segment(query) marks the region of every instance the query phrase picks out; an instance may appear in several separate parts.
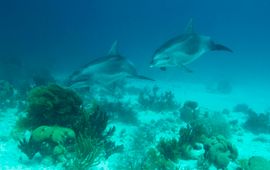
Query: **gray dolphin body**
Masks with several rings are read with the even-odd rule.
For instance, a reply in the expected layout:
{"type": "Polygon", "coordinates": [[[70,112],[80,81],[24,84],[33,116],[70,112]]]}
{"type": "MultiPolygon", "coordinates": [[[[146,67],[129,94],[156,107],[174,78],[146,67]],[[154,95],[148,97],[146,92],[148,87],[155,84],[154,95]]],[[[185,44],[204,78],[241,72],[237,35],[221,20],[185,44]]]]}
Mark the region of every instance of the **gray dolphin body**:
{"type": "Polygon", "coordinates": [[[128,60],[119,54],[117,48],[117,42],[115,42],[112,46],[109,52],[106,56],[96,59],[90,62],[86,65],[73,73],[69,77],[66,83],[69,86],[73,88],[83,88],[93,86],[93,85],[108,86],[118,81],[125,80],[123,79],[130,78],[149,80],[153,80],[151,79],[146,77],[138,74],[133,64],[128,60]]]}
{"type": "Polygon", "coordinates": [[[162,70],[165,71],[167,67],[175,67],[179,66],[184,68],[188,71],[191,71],[184,65],[191,63],[205,53],[209,51],[220,50],[231,52],[232,52],[232,50],[225,46],[220,44],[217,44],[213,41],[212,41],[210,37],[201,35],[198,34],[193,31],[193,24],[192,19],[191,19],[186,28],[186,29],[185,33],[170,40],[165,43],[155,51],[151,62],[150,67],[158,67],[162,70]]]}

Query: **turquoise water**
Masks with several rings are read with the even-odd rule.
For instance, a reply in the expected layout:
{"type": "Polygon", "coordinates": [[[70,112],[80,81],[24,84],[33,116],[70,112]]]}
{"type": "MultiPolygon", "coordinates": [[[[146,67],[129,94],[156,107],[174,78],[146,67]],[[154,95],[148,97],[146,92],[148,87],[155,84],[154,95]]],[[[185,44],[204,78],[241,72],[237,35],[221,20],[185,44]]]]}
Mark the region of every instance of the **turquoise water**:
{"type": "MultiPolygon", "coordinates": [[[[256,161],[266,169],[270,157],[268,144],[270,140],[269,72],[269,42],[270,35],[269,10],[270,2],[265,0],[231,1],[217,1],[209,0],[200,2],[183,0],[157,1],[92,0],[70,1],[15,1],[0,2],[0,126],[3,130],[0,134],[0,169],[76,169],[72,161],[76,156],[81,129],[97,129],[98,137],[87,131],[86,137],[97,139],[102,143],[101,152],[93,169],[185,169],[250,168],[243,160],[256,161]],[[155,51],[168,40],[184,33],[189,20],[193,18],[193,28],[195,33],[211,37],[214,41],[230,48],[234,52],[211,51],[204,54],[193,62],[184,67],[170,67],[163,71],[158,68],[149,68],[155,51]],[[37,128],[42,126],[68,128],[65,138],[47,138],[38,142],[32,134],[40,134],[37,128]],[[65,100],[71,96],[64,91],[51,92],[30,98],[34,88],[50,88],[49,84],[58,84],[60,89],[73,90],[81,99],[81,103],[76,105],[75,99],[65,100]],[[93,118],[84,124],[81,116],[97,104],[105,114],[108,121],[93,118]],[[193,139],[192,134],[182,137],[179,131],[188,130],[189,124],[193,130],[201,129],[206,139],[193,139]],[[28,147],[32,148],[34,155],[32,159],[18,145],[24,139],[29,143],[28,147]],[[74,75],[82,73],[87,64],[92,61],[98,64],[91,67],[90,76],[78,76],[76,80],[74,75]],[[77,88],[69,84],[87,79],[86,88],[77,88]],[[20,129],[16,126],[21,118],[26,116],[26,127],[20,129]],[[117,53],[108,53],[114,41],[118,42],[117,53]],[[116,131],[106,137],[106,133],[114,126],[116,131]],[[194,101],[198,106],[191,105],[185,106],[186,101],[194,101]],[[74,140],[74,144],[66,145],[66,138],[74,140]],[[66,106],[77,107],[84,111],[72,110],[66,106]],[[197,127],[193,122],[202,122],[202,127],[197,127]],[[110,60],[100,61],[100,58],[109,56],[110,60]],[[64,149],[57,155],[55,150],[60,148],[64,149]],[[33,104],[39,109],[31,112],[33,104]],[[236,147],[238,154],[230,147],[232,145],[236,147]],[[118,54],[125,59],[120,63],[118,54]],[[211,141],[223,146],[210,145],[211,141]],[[217,135],[223,135],[226,139],[220,139],[217,135]],[[156,80],[150,82],[145,77],[156,80]],[[76,124],[83,124],[80,129],[76,124]],[[115,144],[105,147],[109,143],[115,144]],[[122,76],[123,69],[126,75],[122,76]],[[31,113],[37,117],[32,118],[31,113]],[[68,150],[68,146],[74,149],[68,150]],[[186,71],[190,69],[192,73],[186,71]],[[41,103],[40,98],[44,99],[41,103]]],[[[91,113],[100,113],[93,109],[91,113]]],[[[88,170],[90,167],[79,166],[88,170]]]]}

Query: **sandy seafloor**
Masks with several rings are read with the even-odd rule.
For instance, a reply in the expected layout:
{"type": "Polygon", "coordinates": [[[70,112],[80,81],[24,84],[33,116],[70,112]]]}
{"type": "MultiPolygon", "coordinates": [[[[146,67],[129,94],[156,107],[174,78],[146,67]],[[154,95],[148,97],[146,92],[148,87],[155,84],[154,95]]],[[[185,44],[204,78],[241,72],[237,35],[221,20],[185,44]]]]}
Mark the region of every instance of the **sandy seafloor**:
{"type": "MultiPolygon", "coordinates": [[[[225,115],[228,120],[237,120],[240,122],[244,122],[246,118],[244,114],[233,112],[233,109],[235,105],[244,103],[257,112],[261,112],[270,111],[269,103],[268,103],[270,95],[265,92],[264,89],[253,86],[234,86],[232,92],[228,94],[212,93],[207,92],[204,84],[197,84],[177,82],[167,82],[157,81],[153,83],[151,82],[138,82],[134,81],[136,87],[144,88],[146,86],[151,87],[156,84],[162,91],[169,90],[173,92],[178,103],[183,103],[188,100],[193,100],[199,103],[199,107],[208,109],[214,111],[222,112],[226,108],[230,113],[225,115]]],[[[59,169],[59,167],[51,166],[40,163],[40,159],[38,157],[30,161],[27,158],[17,147],[18,143],[11,136],[11,132],[16,120],[18,114],[16,108],[11,108],[0,113],[0,131],[0,170],[9,169],[59,169]]],[[[239,154],[238,159],[247,158],[254,156],[261,156],[265,158],[270,158],[270,135],[264,134],[259,135],[268,141],[266,143],[254,140],[257,136],[241,128],[239,131],[234,131],[230,140],[237,147],[239,154]]],[[[184,126],[185,123],[178,120],[179,118],[177,113],[168,112],[164,113],[155,113],[151,111],[145,111],[137,110],[139,119],[142,124],[151,126],[151,122],[160,120],[161,122],[165,123],[167,127],[156,136],[156,140],[162,136],[174,136],[178,131],[179,127],[184,126]]],[[[115,125],[117,130],[114,138],[117,142],[124,143],[126,146],[130,142],[133,134],[137,128],[136,126],[122,123],[113,122],[112,125],[115,125]],[[119,135],[124,128],[125,133],[124,137],[119,135]]],[[[114,154],[106,161],[102,162],[94,169],[105,170],[114,169],[115,165],[118,161],[120,154],[114,154]]],[[[186,169],[184,168],[196,169],[196,161],[184,161],[180,160],[180,169],[186,169]]],[[[132,96],[128,95],[124,97],[136,105],[136,99],[132,96]]],[[[236,163],[230,163],[229,169],[234,169],[236,163]]],[[[213,166],[211,169],[215,169],[213,166]]]]}

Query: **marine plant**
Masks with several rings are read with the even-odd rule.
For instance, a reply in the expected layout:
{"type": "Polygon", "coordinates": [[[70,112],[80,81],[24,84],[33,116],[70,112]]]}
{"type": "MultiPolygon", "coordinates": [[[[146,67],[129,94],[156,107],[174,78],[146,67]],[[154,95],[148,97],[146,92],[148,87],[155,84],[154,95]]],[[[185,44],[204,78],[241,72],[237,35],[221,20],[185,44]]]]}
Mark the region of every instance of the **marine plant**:
{"type": "Polygon", "coordinates": [[[93,106],[93,107],[88,110],[84,110],[83,115],[75,125],[74,130],[76,133],[86,137],[90,137],[97,140],[102,143],[103,143],[105,155],[106,159],[107,158],[114,153],[123,151],[123,145],[117,145],[109,138],[114,134],[115,130],[115,126],[108,128],[108,122],[109,118],[107,114],[107,113],[100,109],[100,107],[96,105],[93,106]]]}
{"type": "Polygon", "coordinates": [[[180,112],[180,116],[181,120],[186,121],[184,122],[188,123],[197,119],[198,119],[200,113],[199,112],[198,103],[194,101],[186,101],[182,107],[181,106],[180,112]]]}
{"type": "Polygon", "coordinates": [[[146,88],[139,94],[138,98],[138,102],[140,106],[144,109],[146,109],[154,111],[159,111],[157,112],[164,111],[172,111],[178,108],[179,106],[180,105],[176,102],[174,94],[170,91],[162,92],[164,93],[159,92],[159,88],[156,86],[155,86],[151,89],[146,88]]]}
{"type": "Polygon", "coordinates": [[[247,105],[245,104],[237,104],[233,109],[234,112],[240,112],[248,116],[247,117],[247,118],[243,125],[244,128],[255,134],[264,133],[270,133],[270,112],[261,113],[257,113],[247,105]]]}
{"type": "Polygon", "coordinates": [[[202,141],[204,137],[208,136],[207,131],[204,124],[200,122],[196,121],[186,125],[186,127],[182,127],[179,132],[180,137],[179,139],[179,143],[182,144],[186,144],[186,143],[191,145],[194,146],[197,142],[201,142],[202,141]]]}
{"type": "Polygon", "coordinates": [[[161,155],[162,155],[168,160],[174,161],[175,162],[179,159],[181,154],[180,155],[180,150],[178,142],[175,138],[169,139],[161,138],[157,146],[157,148],[161,155]]]}
{"type": "Polygon", "coordinates": [[[225,114],[223,114],[219,112],[210,112],[204,117],[197,120],[201,122],[206,126],[204,126],[207,132],[207,135],[210,136],[214,136],[221,135],[225,137],[230,137],[232,132],[231,133],[232,129],[230,124],[224,115],[225,114]]]}
{"type": "Polygon", "coordinates": [[[129,102],[126,102],[119,99],[111,101],[107,99],[104,99],[99,102],[100,104],[100,108],[106,112],[107,112],[110,118],[114,121],[116,121],[128,124],[138,124],[139,122],[138,117],[137,119],[137,114],[131,106],[129,102]]]}
{"type": "Polygon", "coordinates": [[[203,129],[201,124],[187,124],[187,126],[180,129],[179,133],[179,137],[178,139],[174,138],[171,139],[161,138],[158,143],[157,147],[156,147],[160,154],[164,156],[165,159],[175,162],[180,159],[197,159],[192,155],[192,151],[195,150],[200,149],[196,144],[202,142],[205,136],[205,134],[204,129],[203,129]]]}
{"type": "Polygon", "coordinates": [[[76,119],[81,116],[82,108],[81,110],[82,101],[78,95],[73,91],[59,86],[55,84],[49,84],[51,85],[37,87],[31,90],[29,94],[27,102],[28,103],[27,110],[27,116],[23,118],[19,121],[24,122],[26,128],[34,129],[42,125],[55,125],[68,127],[73,128],[76,119]]]}
{"type": "Polygon", "coordinates": [[[270,113],[268,112],[259,114],[251,110],[248,113],[248,117],[245,123],[244,124],[244,128],[245,128],[253,133],[257,134],[260,133],[270,133],[270,113]]]}
{"type": "Polygon", "coordinates": [[[231,127],[229,123],[222,112],[218,112],[206,110],[203,110],[198,107],[198,103],[194,101],[186,101],[180,110],[180,116],[183,121],[194,126],[194,125],[198,125],[200,124],[204,130],[205,135],[210,136],[214,136],[220,134],[224,136],[229,137],[231,133],[231,127]]]}
{"type": "Polygon", "coordinates": [[[103,154],[103,147],[102,143],[98,140],[94,138],[89,137],[85,137],[81,135],[79,135],[76,139],[76,143],[74,147],[75,148],[75,152],[73,153],[71,158],[67,161],[65,162],[63,166],[64,166],[66,170],[75,170],[73,169],[80,170],[87,170],[91,167],[98,165],[102,158],[103,154]]]}

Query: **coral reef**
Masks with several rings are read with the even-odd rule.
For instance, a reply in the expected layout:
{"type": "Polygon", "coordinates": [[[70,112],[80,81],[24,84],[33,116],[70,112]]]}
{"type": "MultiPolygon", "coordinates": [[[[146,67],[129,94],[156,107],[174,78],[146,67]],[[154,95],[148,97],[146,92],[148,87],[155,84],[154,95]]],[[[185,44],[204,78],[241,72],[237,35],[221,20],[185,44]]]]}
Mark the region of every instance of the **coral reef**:
{"type": "Polygon", "coordinates": [[[180,105],[176,102],[174,94],[170,91],[165,91],[167,92],[161,93],[159,92],[159,88],[156,86],[154,86],[151,90],[146,88],[139,94],[138,98],[138,102],[140,106],[144,109],[146,109],[158,112],[165,111],[172,111],[178,108],[179,106],[180,105]]]}
{"type": "Polygon", "coordinates": [[[198,160],[198,166],[202,166],[207,167],[211,165],[209,164],[214,164],[218,168],[226,168],[230,161],[235,161],[238,155],[237,150],[234,146],[221,135],[219,135],[210,130],[209,129],[207,121],[199,121],[202,119],[198,119],[187,124],[187,126],[180,129],[179,134],[180,136],[178,140],[174,139],[161,139],[157,147],[158,151],[167,159],[172,160],[170,161],[175,161],[179,159],[194,159],[198,160]],[[202,150],[202,145],[204,149],[204,156],[200,158],[200,155],[194,153],[199,153],[196,151],[202,150]]]}
{"type": "Polygon", "coordinates": [[[64,156],[67,151],[68,147],[72,146],[73,143],[74,145],[75,139],[75,134],[73,130],[69,128],[60,127],[56,126],[40,126],[33,131],[29,140],[28,142],[25,138],[23,141],[20,141],[19,148],[30,158],[28,159],[32,159],[34,155],[38,152],[43,156],[53,155],[56,159],[60,159],[61,156],[64,156]]]}
{"type": "Polygon", "coordinates": [[[203,141],[204,145],[205,152],[204,156],[210,163],[214,164],[216,168],[221,169],[225,169],[231,161],[235,161],[238,155],[238,152],[236,148],[222,136],[214,136],[216,137],[207,138],[203,141]]]}
{"type": "Polygon", "coordinates": [[[17,122],[17,128],[24,130],[33,130],[29,140],[25,139],[20,141],[19,147],[31,160],[38,151],[43,158],[48,157],[55,162],[62,162],[64,167],[67,169],[86,169],[97,164],[101,158],[107,159],[108,157],[117,152],[121,152],[123,149],[123,145],[116,145],[110,138],[113,134],[115,130],[115,127],[108,128],[108,122],[109,118],[106,112],[102,111],[98,105],[94,104],[89,108],[85,108],[83,107],[81,98],[74,92],[56,85],[50,85],[34,88],[29,94],[27,114],[17,122]]]}

